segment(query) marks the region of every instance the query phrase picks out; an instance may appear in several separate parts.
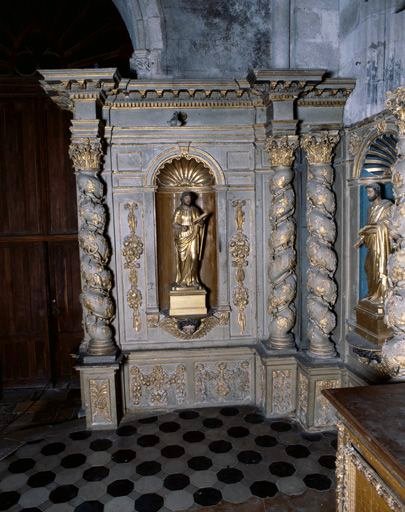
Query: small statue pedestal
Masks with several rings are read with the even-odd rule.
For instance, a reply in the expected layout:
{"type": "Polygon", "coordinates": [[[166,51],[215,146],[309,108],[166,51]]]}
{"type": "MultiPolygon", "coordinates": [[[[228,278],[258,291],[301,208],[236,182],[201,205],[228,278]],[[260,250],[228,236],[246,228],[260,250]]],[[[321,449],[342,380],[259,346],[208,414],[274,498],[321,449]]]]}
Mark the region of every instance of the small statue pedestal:
{"type": "Polygon", "coordinates": [[[361,299],[356,307],[356,326],[355,331],[364,338],[373,343],[381,346],[393,332],[384,324],[384,304],[371,302],[367,299],[361,299]]]}
{"type": "Polygon", "coordinates": [[[205,289],[191,288],[182,288],[180,289],[171,289],[169,295],[170,299],[169,316],[189,317],[190,316],[207,316],[206,297],[207,293],[205,289]]]}

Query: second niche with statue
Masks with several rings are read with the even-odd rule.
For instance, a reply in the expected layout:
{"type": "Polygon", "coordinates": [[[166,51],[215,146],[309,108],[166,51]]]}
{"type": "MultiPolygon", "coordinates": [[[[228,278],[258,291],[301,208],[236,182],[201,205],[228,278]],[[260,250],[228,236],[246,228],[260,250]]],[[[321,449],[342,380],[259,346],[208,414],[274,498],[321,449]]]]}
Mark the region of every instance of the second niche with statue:
{"type": "Polygon", "coordinates": [[[207,166],[193,158],[177,157],[164,164],[157,174],[156,206],[159,286],[159,302],[161,311],[177,320],[180,327],[188,331],[198,328],[200,318],[205,317],[211,310],[215,309],[217,296],[216,205],[214,176],[207,166]]]}
{"type": "Polygon", "coordinates": [[[391,334],[384,321],[384,301],[388,286],[387,269],[388,257],[392,250],[392,242],[389,236],[389,226],[391,209],[393,203],[391,177],[391,165],[395,161],[396,151],[395,147],[396,141],[392,135],[382,135],[371,143],[365,155],[361,173],[357,183],[360,187],[360,218],[361,226],[354,247],[360,249],[359,267],[359,299],[356,309],[356,332],[369,341],[381,346],[391,334]]]}

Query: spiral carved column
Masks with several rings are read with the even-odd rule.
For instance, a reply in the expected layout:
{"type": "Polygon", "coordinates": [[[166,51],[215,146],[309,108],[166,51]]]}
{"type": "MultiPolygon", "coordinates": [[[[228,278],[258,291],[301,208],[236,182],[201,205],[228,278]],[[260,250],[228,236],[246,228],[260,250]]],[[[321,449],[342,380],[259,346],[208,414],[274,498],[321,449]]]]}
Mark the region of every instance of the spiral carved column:
{"type": "Polygon", "coordinates": [[[398,153],[398,159],[393,168],[393,179],[395,202],[391,210],[390,229],[390,235],[393,240],[394,250],[388,261],[388,268],[389,288],[385,302],[385,321],[388,327],[393,328],[394,336],[382,346],[382,361],[386,367],[387,372],[396,380],[405,381],[405,88],[401,87],[387,94],[386,106],[396,117],[399,130],[398,153]]]}
{"type": "Polygon", "coordinates": [[[98,175],[101,171],[102,153],[101,142],[97,139],[81,139],[71,143],[69,153],[76,171],[78,190],[79,239],[82,286],[81,300],[84,316],[84,327],[88,338],[87,355],[102,356],[111,355],[116,352],[111,325],[114,315],[114,304],[111,296],[112,280],[112,275],[108,267],[111,253],[109,244],[105,234],[107,212],[104,204],[104,185],[98,175]]]}
{"type": "Polygon", "coordinates": [[[294,152],[298,145],[298,136],[272,136],[267,139],[266,146],[273,171],[270,185],[272,197],[270,212],[270,227],[271,231],[270,248],[271,256],[269,270],[270,288],[268,306],[270,321],[269,331],[270,335],[269,340],[270,348],[278,350],[294,348],[294,338],[291,332],[295,324],[296,316],[294,301],[296,294],[296,253],[295,249],[296,227],[293,215],[295,210],[295,194],[292,186],[293,176],[292,166],[294,159],[294,152]]]}
{"type": "Polygon", "coordinates": [[[336,324],[336,318],[333,310],[337,297],[337,287],[334,278],[337,267],[337,259],[333,247],[336,237],[336,226],[334,217],[336,208],[335,198],[332,189],[334,173],[331,165],[333,150],[339,139],[337,132],[324,132],[303,135],[300,146],[305,150],[308,162],[307,185],[307,253],[309,265],[307,272],[307,286],[308,294],[307,298],[309,351],[310,355],[319,358],[327,358],[336,356],[335,346],[331,339],[331,334],[336,324]]]}

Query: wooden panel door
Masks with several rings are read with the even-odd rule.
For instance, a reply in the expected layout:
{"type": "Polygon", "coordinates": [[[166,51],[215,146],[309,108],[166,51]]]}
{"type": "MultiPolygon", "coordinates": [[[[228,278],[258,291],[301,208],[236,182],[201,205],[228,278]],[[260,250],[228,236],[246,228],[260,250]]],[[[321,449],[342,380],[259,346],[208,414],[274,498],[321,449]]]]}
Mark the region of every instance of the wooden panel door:
{"type": "Polygon", "coordinates": [[[80,277],[78,241],[73,239],[59,242],[49,242],[48,248],[49,264],[51,316],[50,323],[50,339],[53,381],[58,381],[71,378],[74,373],[73,368],[75,361],[70,355],[76,353],[83,336],[82,325],[82,312],[79,297],[81,288],[80,277]]]}
{"type": "Polygon", "coordinates": [[[50,358],[48,338],[48,298],[46,284],[46,248],[44,243],[19,244],[15,244],[0,243],[0,267],[2,271],[2,282],[0,296],[0,348],[2,367],[1,381],[3,386],[34,384],[48,382],[50,375],[50,358]]]}

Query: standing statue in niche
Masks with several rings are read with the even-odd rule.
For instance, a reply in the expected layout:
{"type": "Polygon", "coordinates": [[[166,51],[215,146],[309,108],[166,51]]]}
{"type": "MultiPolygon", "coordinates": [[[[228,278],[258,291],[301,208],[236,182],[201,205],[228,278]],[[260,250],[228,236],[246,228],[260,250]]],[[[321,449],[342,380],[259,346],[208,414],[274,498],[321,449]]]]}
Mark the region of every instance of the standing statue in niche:
{"type": "Polygon", "coordinates": [[[176,250],[176,269],[175,288],[195,287],[199,289],[202,287],[199,277],[199,265],[202,258],[205,230],[205,222],[208,214],[202,212],[194,203],[194,193],[187,191],[181,195],[181,205],[175,209],[173,220],[174,232],[174,238],[176,250]]]}
{"type": "Polygon", "coordinates": [[[377,183],[366,185],[367,196],[370,203],[368,211],[368,216],[367,225],[362,228],[359,232],[359,238],[353,247],[357,248],[364,244],[367,248],[367,253],[365,263],[365,269],[367,277],[368,287],[368,293],[367,300],[376,303],[383,303],[388,286],[387,273],[387,263],[391,248],[388,226],[391,208],[393,203],[389,200],[381,198],[381,186],[377,183]]]}
{"type": "Polygon", "coordinates": [[[173,316],[203,316],[207,314],[206,301],[206,291],[203,287],[199,278],[200,264],[203,254],[206,223],[209,214],[204,212],[194,204],[196,195],[190,191],[184,191],[181,196],[181,204],[175,210],[173,218],[173,225],[176,262],[176,273],[175,282],[170,292],[170,305],[169,314],[173,316]]]}

